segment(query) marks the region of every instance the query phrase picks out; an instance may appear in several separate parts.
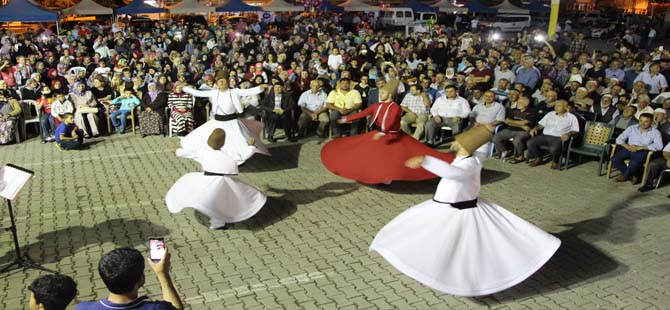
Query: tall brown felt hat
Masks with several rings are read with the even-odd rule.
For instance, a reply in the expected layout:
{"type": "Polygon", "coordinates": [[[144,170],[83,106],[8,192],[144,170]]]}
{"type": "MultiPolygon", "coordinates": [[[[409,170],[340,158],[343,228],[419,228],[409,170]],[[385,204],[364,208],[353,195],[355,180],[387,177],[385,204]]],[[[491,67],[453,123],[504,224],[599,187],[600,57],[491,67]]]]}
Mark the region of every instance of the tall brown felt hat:
{"type": "Polygon", "coordinates": [[[455,139],[463,148],[467,150],[469,154],[473,154],[479,147],[490,141],[492,136],[492,132],[485,126],[476,126],[456,136],[455,135],[455,139]]]}
{"type": "Polygon", "coordinates": [[[219,128],[217,128],[212,131],[207,141],[207,143],[211,148],[216,150],[222,148],[225,143],[226,134],[224,130],[219,128]]]}

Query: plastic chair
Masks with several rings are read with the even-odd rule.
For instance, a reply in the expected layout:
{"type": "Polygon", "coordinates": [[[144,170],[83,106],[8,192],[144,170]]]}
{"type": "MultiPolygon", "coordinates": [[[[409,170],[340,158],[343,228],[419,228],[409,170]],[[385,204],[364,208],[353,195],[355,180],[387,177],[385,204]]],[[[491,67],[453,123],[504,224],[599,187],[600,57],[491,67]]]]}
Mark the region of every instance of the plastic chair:
{"type": "MultiPolygon", "coordinates": [[[[641,182],[641,184],[646,184],[646,180],[648,175],[648,167],[652,156],[654,152],[652,151],[647,151],[647,155],[643,166],[643,174],[641,182]]],[[[615,144],[612,149],[610,155],[610,160],[608,166],[607,173],[607,177],[610,178],[611,176],[612,164],[612,160],[611,160],[614,156],[618,145],[615,144]]],[[[629,160],[628,160],[623,161],[627,164],[628,164],[629,160]]]]}
{"type": "MultiPolygon", "coordinates": [[[[111,127],[111,123],[110,102],[102,102],[105,106],[106,115],[108,132],[111,134],[112,132],[111,127]]],[[[136,134],[135,117],[135,110],[140,106],[135,106],[127,116],[128,117],[126,118],[131,120],[131,125],[133,134],[136,134]]],[[[117,116],[117,118],[119,117],[121,116],[117,116]]]]}
{"type": "Polygon", "coordinates": [[[40,123],[41,111],[37,109],[37,103],[35,100],[31,100],[25,99],[27,100],[21,100],[20,102],[22,110],[22,117],[19,122],[20,124],[21,135],[24,139],[28,139],[27,138],[26,128],[28,124],[36,124],[38,135],[40,132],[40,123]]]}
{"type": "Polygon", "coordinates": [[[602,167],[605,162],[607,153],[609,146],[609,142],[612,138],[615,126],[606,123],[589,121],[586,124],[583,138],[579,146],[573,146],[573,141],[572,139],[568,145],[564,169],[568,169],[571,152],[579,154],[579,158],[578,163],[581,163],[581,159],[582,155],[599,157],[598,176],[602,176],[602,167]]]}

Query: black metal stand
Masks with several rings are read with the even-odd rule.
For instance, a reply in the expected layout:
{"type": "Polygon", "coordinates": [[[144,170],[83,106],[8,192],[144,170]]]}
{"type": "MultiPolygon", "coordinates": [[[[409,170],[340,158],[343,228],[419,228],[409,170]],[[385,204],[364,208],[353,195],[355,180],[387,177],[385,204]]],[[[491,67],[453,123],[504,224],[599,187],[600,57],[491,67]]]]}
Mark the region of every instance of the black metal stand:
{"type": "Polygon", "coordinates": [[[27,254],[23,255],[20,249],[15,221],[14,217],[13,212],[11,201],[7,198],[7,203],[9,211],[11,226],[4,229],[7,231],[11,231],[13,239],[16,259],[8,265],[0,269],[0,274],[10,271],[14,266],[18,266],[18,268],[27,268],[40,270],[52,273],[57,273],[57,272],[46,268],[39,265],[32,260],[27,254]]]}

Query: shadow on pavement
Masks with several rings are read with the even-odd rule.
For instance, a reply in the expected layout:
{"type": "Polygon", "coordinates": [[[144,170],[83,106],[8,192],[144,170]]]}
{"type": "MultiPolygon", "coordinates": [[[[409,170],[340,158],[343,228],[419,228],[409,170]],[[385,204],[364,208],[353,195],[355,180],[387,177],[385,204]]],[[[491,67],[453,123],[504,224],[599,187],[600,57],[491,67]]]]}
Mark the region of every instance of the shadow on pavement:
{"type": "Polygon", "coordinates": [[[532,276],[516,286],[504,291],[489,296],[472,299],[476,302],[491,306],[505,301],[516,300],[535,295],[539,295],[559,289],[570,289],[604,279],[614,277],[627,272],[630,268],[610,257],[591,243],[597,241],[606,241],[616,244],[635,242],[637,230],[637,221],[670,213],[670,204],[653,205],[631,208],[625,208],[641,194],[635,193],[611,208],[606,215],[598,218],[562,225],[571,228],[556,235],[562,242],[561,246],[551,259],[539,270],[532,276]],[[585,236],[588,241],[582,240],[581,236],[585,236]]]}
{"type": "MultiPolygon", "coordinates": [[[[113,242],[119,247],[134,247],[146,243],[149,237],[158,237],[168,235],[171,231],[164,227],[145,220],[129,219],[113,219],[91,226],[74,226],[42,234],[38,237],[38,241],[27,245],[21,244],[22,253],[26,253],[39,264],[58,262],[64,258],[74,255],[78,251],[88,246],[102,244],[108,242],[113,242]]],[[[7,247],[7,251],[0,259],[0,267],[14,260],[15,256],[13,248],[7,247]]]]}
{"type": "Polygon", "coordinates": [[[299,157],[302,146],[299,142],[294,144],[276,145],[277,146],[270,145],[269,150],[272,156],[268,156],[261,154],[256,154],[246,161],[243,166],[240,167],[240,172],[243,173],[264,172],[275,171],[290,169],[294,169],[298,167],[299,157]]]}
{"type": "Polygon", "coordinates": [[[290,216],[297,211],[297,205],[306,205],[325,198],[335,197],[351,193],[358,189],[359,185],[355,183],[335,182],[331,182],[314,189],[281,189],[268,186],[265,191],[268,195],[273,193],[281,194],[281,196],[269,196],[265,206],[254,216],[248,220],[240,223],[233,224],[233,229],[261,230],[278,222],[290,216]]]}
{"type": "MultiPolygon", "coordinates": [[[[379,190],[391,192],[397,194],[427,194],[434,193],[440,180],[439,176],[438,178],[421,181],[394,181],[389,186],[371,185],[363,185],[372,187],[379,190]]],[[[500,181],[509,177],[510,173],[495,170],[483,169],[481,173],[481,184],[484,185],[500,181]]]]}

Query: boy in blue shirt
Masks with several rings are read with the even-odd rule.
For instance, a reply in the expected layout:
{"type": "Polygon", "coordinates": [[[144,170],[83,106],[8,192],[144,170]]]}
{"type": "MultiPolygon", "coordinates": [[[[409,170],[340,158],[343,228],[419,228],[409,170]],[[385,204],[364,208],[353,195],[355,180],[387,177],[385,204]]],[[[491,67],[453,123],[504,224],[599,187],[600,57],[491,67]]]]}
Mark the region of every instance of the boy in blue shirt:
{"type": "Polygon", "coordinates": [[[55,140],[58,145],[63,149],[69,150],[80,149],[83,147],[84,134],[83,130],[78,128],[74,123],[74,118],[73,114],[68,112],[62,115],[62,121],[56,129],[55,132],[55,140]]]}
{"type": "Polygon", "coordinates": [[[140,104],[140,100],[133,95],[132,89],[124,89],[123,96],[115,98],[111,103],[113,105],[120,105],[120,108],[110,114],[111,123],[115,128],[117,133],[123,134],[126,126],[126,121],[127,115],[131,113],[132,109],[133,109],[140,104]],[[119,116],[121,122],[117,121],[117,116],[119,116]]]}

